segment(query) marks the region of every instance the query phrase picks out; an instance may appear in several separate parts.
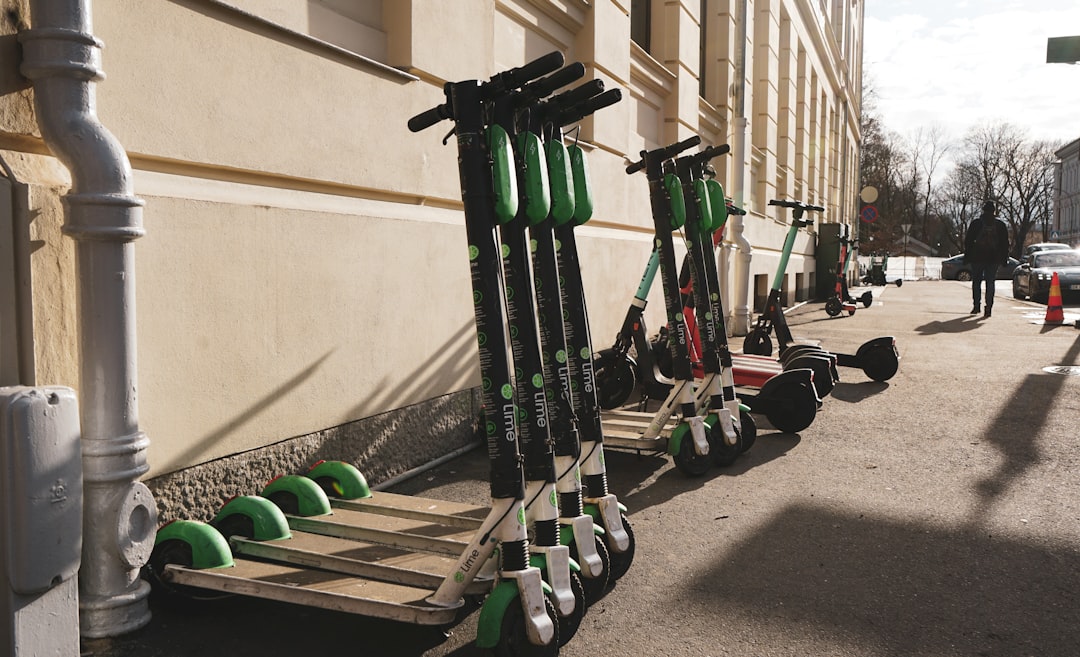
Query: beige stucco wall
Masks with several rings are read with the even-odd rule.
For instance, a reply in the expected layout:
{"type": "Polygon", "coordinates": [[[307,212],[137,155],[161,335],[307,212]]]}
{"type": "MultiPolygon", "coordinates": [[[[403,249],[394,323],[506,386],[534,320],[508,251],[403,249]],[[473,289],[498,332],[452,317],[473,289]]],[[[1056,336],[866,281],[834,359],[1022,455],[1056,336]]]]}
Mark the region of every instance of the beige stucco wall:
{"type": "MultiPolygon", "coordinates": [[[[150,438],[151,477],[470,389],[478,382],[455,143],[442,144],[449,123],[412,135],[405,126],[408,117],[443,101],[441,82],[489,75],[555,49],[586,62],[588,74],[624,91],[622,102],[583,122],[577,136],[589,151],[597,208],[593,222],[578,231],[595,348],[611,343],[649,255],[651,226],[645,177],[623,171],[639,151],[699,132],[711,143],[730,140],[734,126],[729,94],[737,45],[731,33],[738,1],[716,0],[702,18],[698,1],[654,2],[654,46],[649,53],[630,43],[629,3],[612,0],[397,0],[381,4],[386,60],[374,64],[303,38],[302,16],[274,14],[275,3],[118,0],[94,0],[94,30],[106,44],[102,56],[107,77],[97,88],[100,118],[127,148],[135,170],[136,194],[145,200],[145,236],[136,242],[136,265],[140,425],[150,438]],[[708,20],[716,37],[705,72],[699,70],[697,25],[708,20]],[[257,14],[264,22],[228,12],[223,3],[257,14]],[[708,76],[708,99],[698,97],[698,75],[708,76]]],[[[843,75],[818,24],[823,20],[816,2],[788,0],[752,12],[748,33],[747,110],[765,177],[763,193],[826,204],[834,221],[855,206],[853,185],[839,189],[839,155],[819,117],[837,116],[843,75]],[[787,29],[806,56],[789,55],[800,78],[788,81],[791,107],[781,108],[777,64],[780,29],[787,29]],[[773,116],[785,110],[803,133],[782,153],[773,116]],[[827,107],[795,106],[795,99],[825,96],[827,107]],[[791,166],[785,187],[778,187],[777,167],[791,166]],[[816,178],[795,180],[813,162],[816,178]]],[[[0,0],[0,154],[31,189],[32,278],[36,383],[77,385],[73,243],[60,234],[65,173],[38,138],[29,89],[19,74],[14,33],[28,22],[24,0],[0,0]]],[[[745,235],[755,249],[749,279],[774,272],[789,216],[768,208],[745,218],[745,235]]],[[[750,153],[742,164],[726,157],[716,165],[729,193],[752,208],[765,206],[752,179],[750,153]],[[746,170],[746,190],[730,188],[739,166],[746,170]]],[[[788,277],[814,271],[812,233],[801,233],[788,277]]],[[[661,324],[663,302],[656,285],[646,319],[654,331],[661,324]]],[[[846,126],[833,121],[841,140],[857,141],[855,106],[846,126]]],[[[724,260],[730,299],[735,257],[729,245],[724,260]]]]}

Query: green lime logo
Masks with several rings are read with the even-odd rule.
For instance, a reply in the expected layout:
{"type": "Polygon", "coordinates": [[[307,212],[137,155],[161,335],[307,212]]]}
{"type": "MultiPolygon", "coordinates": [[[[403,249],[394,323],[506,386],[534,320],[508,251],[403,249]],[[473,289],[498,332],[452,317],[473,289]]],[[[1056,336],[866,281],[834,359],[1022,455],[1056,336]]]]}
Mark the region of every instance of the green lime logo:
{"type": "Polygon", "coordinates": [[[602,467],[605,465],[605,456],[603,452],[601,452],[599,456],[599,461],[602,467]]]}
{"type": "Polygon", "coordinates": [[[549,502],[552,507],[557,507],[557,497],[556,490],[552,488],[549,498],[549,502]]]}
{"type": "Polygon", "coordinates": [[[512,300],[514,297],[514,292],[512,287],[508,286],[506,286],[506,296],[507,300],[512,300]]]}
{"type": "Polygon", "coordinates": [[[574,473],[574,478],[576,482],[580,484],[581,480],[581,471],[579,468],[575,468],[574,473]]]}
{"type": "Polygon", "coordinates": [[[474,245],[469,245],[469,260],[472,261],[476,260],[479,254],[479,249],[474,245]]]}
{"type": "Polygon", "coordinates": [[[509,384],[504,384],[501,389],[501,393],[502,397],[506,400],[510,400],[513,396],[513,387],[509,384]]]}
{"type": "Polygon", "coordinates": [[[557,362],[561,363],[565,363],[567,359],[567,355],[565,351],[561,349],[556,352],[556,358],[557,362]]]}
{"type": "Polygon", "coordinates": [[[482,380],[482,390],[486,392],[490,390],[491,386],[491,379],[485,376],[482,380]]]}
{"type": "Polygon", "coordinates": [[[528,418],[527,411],[523,408],[517,407],[517,419],[520,424],[525,422],[528,418]]]}
{"type": "Polygon", "coordinates": [[[589,347],[582,347],[580,351],[581,358],[586,360],[590,358],[591,354],[589,347]]]}
{"type": "Polygon", "coordinates": [[[480,304],[483,298],[482,292],[478,291],[473,292],[474,305],[480,304]]]}
{"type": "Polygon", "coordinates": [[[525,508],[522,505],[518,510],[517,517],[518,523],[523,526],[526,524],[525,508]]]}
{"type": "Polygon", "coordinates": [[[535,388],[543,388],[543,378],[541,374],[535,374],[532,378],[532,383],[535,388]]]}
{"type": "Polygon", "coordinates": [[[556,239],[554,243],[555,245],[555,250],[557,251],[561,250],[561,240],[557,239],[556,239]]]}
{"type": "Polygon", "coordinates": [[[711,321],[713,317],[712,313],[710,312],[706,312],[705,315],[706,320],[711,321]]]}
{"type": "Polygon", "coordinates": [[[710,298],[713,301],[717,301],[719,297],[717,293],[711,293],[710,298]]]}
{"type": "Polygon", "coordinates": [[[680,312],[675,315],[676,320],[681,322],[684,321],[684,317],[682,313],[680,312]]]}
{"type": "Polygon", "coordinates": [[[465,574],[461,571],[456,571],[454,577],[455,582],[460,584],[460,583],[464,582],[465,578],[465,574]]]}
{"type": "Polygon", "coordinates": [[[512,339],[516,339],[518,336],[519,331],[516,325],[512,325],[509,332],[512,339]]]}
{"type": "Polygon", "coordinates": [[[488,421],[485,427],[487,435],[495,435],[497,427],[494,422],[488,421]]]}
{"type": "Polygon", "coordinates": [[[501,252],[502,258],[507,258],[509,255],[511,250],[508,244],[501,244],[501,252]]]}
{"type": "Polygon", "coordinates": [[[524,372],[521,368],[516,368],[514,374],[515,380],[519,381],[523,381],[525,377],[524,372]]]}
{"type": "Polygon", "coordinates": [[[655,245],[656,247],[660,247],[662,242],[661,241],[658,237],[656,240],[655,238],[655,245]]]}
{"type": "Polygon", "coordinates": [[[477,340],[480,347],[486,346],[487,339],[486,334],[480,331],[477,335],[477,340]]]}
{"type": "Polygon", "coordinates": [[[537,240],[531,238],[530,243],[530,252],[535,253],[537,249],[538,245],[538,244],[537,240]]]}

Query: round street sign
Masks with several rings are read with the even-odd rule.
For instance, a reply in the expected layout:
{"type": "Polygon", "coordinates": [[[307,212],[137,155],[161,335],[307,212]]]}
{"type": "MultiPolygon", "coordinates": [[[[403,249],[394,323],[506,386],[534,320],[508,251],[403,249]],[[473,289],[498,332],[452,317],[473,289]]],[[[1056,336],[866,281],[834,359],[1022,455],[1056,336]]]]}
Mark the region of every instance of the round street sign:
{"type": "Polygon", "coordinates": [[[860,217],[863,222],[869,223],[873,223],[878,216],[878,210],[872,205],[865,205],[860,213],[860,217]]]}
{"type": "Polygon", "coordinates": [[[865,186],[860,193],[860,199],[864,202],[869,204],[875,202],[878,197],[878,189],[872,186],[865,186]]]}

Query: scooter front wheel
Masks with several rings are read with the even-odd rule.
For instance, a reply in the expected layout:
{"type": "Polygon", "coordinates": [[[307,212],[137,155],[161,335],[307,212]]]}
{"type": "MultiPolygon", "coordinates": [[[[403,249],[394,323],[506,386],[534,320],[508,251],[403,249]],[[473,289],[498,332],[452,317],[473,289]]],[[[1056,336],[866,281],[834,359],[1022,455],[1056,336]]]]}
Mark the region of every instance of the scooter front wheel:
{"type": "Polygon", "coordinates": [[[737,439],[735,445],[730,445],[726,440],[719,418],[715,415],[710,415],[706,420],[710,451],[713,456],[713,461],[717,467],[727,467],[732,465],[743,451],[741,437],[736,429],[737,439]]]}
{"type": "MultiPolygon", "coordinates": [[[[621,552],[617,552],[609,547],[608,551],[611,563],[610,580],[615,581],[622,577],[629,569],[633,561],[636,548],[636,540],[632,528],[625,515],[621,513],[621,520],[622,526],[629,539],[629,543],[626,549],[621,552]]],[[[609,536],[605,533],[605,537],[609,536]]]]}
{"type": "Polygon", "coordinates": [[[527,635],[525,614],[520,601],[516,599],[511,602],[503,615],[498,643],[494,647],[494,654],[498,657],[558,657],[561,642],[558,635],[561,629],[557,620],[557,614],[551,600],[545,597],[546,613],[555,625],[555,637],[546,645],[537,645],[532,643],[527,635]]]}
{"type": "Polygon", "coordinates": [[[697,454],[689,425],[684,423],[676,427],[672,434],[672,441],[681,433],[678,449],[673,454],[673,459],[676,466],[683,474],[692,477],[699,477],[707,473],[713,463],[713,454],[697,454]]]}
{"type": "MultiPolygon", "coordinates": [[[[613,568],[610,553],[602,539],[594,534],[594,541],[596,552],[602,563],[601,572],[595,577],[588,577],[582,574],[581,580],[587,605],[592,605],[603,597],[611,580],[615,579],[610,576],[613,568]]],[[[570,543],[571,558],[580,563],[582,562],[576,543],[570,543]]]]}
{"type": "Polygon", "coordinates": [[[636,364],[627,356],[620,357],[613,349],[605,349],[598,353],[593,364],[595,377],[597,382],[597,399],[601,408],[608,410],[620,407],[628,401],[636,385],[636,364]]]}
{"type": "Polygon", "coordinates": [[[871,306],[873,302],[873,295],[871,291],[865,291],[859,298],[865,309],[871,306]]]}
{"type": "Polygon", "coordinates": [[[743,349],[744,354],[754,355],[771,356],[773,349],[771,340],[768,333],[756,327],[744,338],[743,349]]]}
{"type": "Polygon", "coordinates": [[[739,429],[741,441],[741,450],[744,452],[750,449],[756,441],[757,431],[756,423],[752,416],[748,411],[740,410],[740,424],[739,429]]]}
{"type": "Polygon", "coordinates": [[[841,314],[843,310],[843,303],[836,296],[830,298],[826,301],[825,308],[826,313],[831,317],[835,317],[841,314]]]}

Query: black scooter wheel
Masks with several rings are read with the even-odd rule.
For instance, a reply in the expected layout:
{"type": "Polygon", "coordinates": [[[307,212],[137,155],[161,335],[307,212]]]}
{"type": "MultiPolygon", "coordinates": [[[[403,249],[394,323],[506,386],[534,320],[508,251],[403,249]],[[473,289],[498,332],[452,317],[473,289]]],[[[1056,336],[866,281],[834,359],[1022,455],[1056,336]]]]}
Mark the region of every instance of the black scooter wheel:
{"type": "Polygon", "coordinates": [[[498,657],[557,657],[561,643],[558,637],[559,629],[558,617],[553,604],[550,599],[545,599],[545,605],[546,613],[555,625],[555,637],[547,646],[539,646],[531,643],[527,635],[525,614],[522,608],[522,604],[518,598],[514,598],[506,609],[501,625],[498,643],[494,648],[493,653],[498,657]]]}
{"type": "MultiPolygon", "coordinates": [[[[629,539],[629,545],[623,552],[617,552],[608,545],[608,551],[611,563],[611,571],[609,576],[612,581],[617,580],[623,576],[629,569],[633,561],[636,548],[636,540],[631,526],[625,514],[621,514],[621,518],[622,526],[629,539]]],[[[609,535],[605,533],[605,541],[609,535]]]]}
{"type": "MultiPolygon", "coordinates": [[[[602,569],[599,575],[595,577],[588,577],[583,573],[581,577],[586,603],[590,606],[602,598],[605,594],[611,581],[612,566],[609,552],[603,540],[598,536],[594,536],[594,547],[602,563],[602,569]]],[[[571,558],[581,563],[581,560],[576,542],[570,544],[571,558]]]]}
{"type": "Polygon", "coordinates": [[[766,417],[775,429],[785,433],[798,433],[811,425],[816,416],[818,406],[814,392],[802,385],[793,383],[786,383],[778,388],[771,397],[770,403],[766,410],[766,417]]]}
{"type": "Polygon", "coordinates": [[[740,425],[739,429],[741,441],[741,448],[743,452],[748,450],[755,444],[757,433],[756,423],[752,416],[749,412],[740,410],[740,425]]]}
{"type": "Polygon", "coordinates": [[[636,365],[627,356],[621,357],[613,350],[605,349],[598,353],[593,363],[597,389],[597,400],[602,409],[608,410],[620,407],[628,401],[636,386],[636,365]]]}
{"type": "Polygon", "coordinates": [[[895,375],[898,369],[898,358],[893,348],[886,345],[869,350],[863,354],[861,359],[863,372],[873,380],[881,382],[887,381],[895,375]]]}
{"type": "Polygon", "coordinates": [[[773,348],[771,340],[767,332],[755,328],[744,338],[743,349],[743,354],[756,355],[771,356],[773,348]]]}
{"type": "Polygon", "coordinates": [[[871,291],[866,291],[861,295],[859,300],[863,305],[865,309],[871,306],[873,302],[873,295],[871,291]]]}
{"type": "Polygon", "coordinates": [[[710,451],[715,465],[719,467],[728,467],[734,463],[743,450],[741,436],[736,429],[736,441],[734,445],[727,444],[719,418],[715,415],[710,415],[706,421],[710,451]]]}
{"type": "Polygon", "coordinates": [[[826,313],[831,317],[835,317],[841,314],[843,310],[843,303],[836,296],[830,298],[826,301],[825,308],[826,313]]]}

